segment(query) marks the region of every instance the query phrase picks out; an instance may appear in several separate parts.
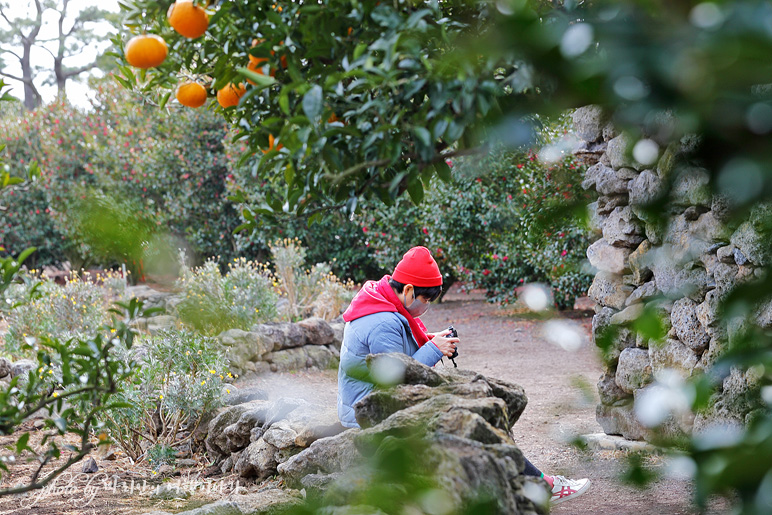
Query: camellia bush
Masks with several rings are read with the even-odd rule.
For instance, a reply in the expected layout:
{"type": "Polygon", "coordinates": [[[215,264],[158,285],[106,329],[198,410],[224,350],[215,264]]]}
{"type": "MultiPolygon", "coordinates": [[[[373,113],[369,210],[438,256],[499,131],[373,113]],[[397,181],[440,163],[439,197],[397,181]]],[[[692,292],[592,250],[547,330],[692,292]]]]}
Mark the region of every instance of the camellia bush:
{"type": "MultiPolygon", "coordinates": [[[[448,289],[457,279],[463,281],[465,289],[484,288],[491,301],[507,304],[516,300],[519,286],[534,282],[544,283],[552,288],[557,306],[563,309],[572,307],[576,298],[585,294],[593,278],[586,265],[586,249],[592,240],[581,214],[591,197],[580,187],[585,167],[571,157],[564,157],[553,162],[546,162],[534,151],[515,151],[499,148],[482,157],[462,158],[449,162],[453,172],[453,182],[434,181],[427,190],[425,203],[417,207],[407,199],[399,199],[394,206],[368,205],[359,218],[362,230],[368,237],[368,245],[383,268],[393,267],[407,248],[419,244],[429,247],[444,273],[444,290],[448,289]]],[[[557,138],[544,138],[545,148],[557,138]]]]}
{"type": "Polygon", "coordinates": [[[40,248],[30,263],[39,266],[69,261],[77,268],[91,264],[107,266],[124,262],[135,249],[96,248],[102,235],[92,235],[83,225],[89,222],[82,215],[90,209],[100,210],[99,199],[107,199],[108,205],[121,206],[127,225],[140,218],[149,225],[145,233],[163,230],[185,241],[191,253],[204,258],[220,254],[227,259],[251,252],[249,240],[232,232],[240,222],[234,204],[227,202],[228,161],[224,144],[228,129],[223,120],[212,112],[183,109],[158,110],[129,97],[112,80],[95,83],[96,93],[93,109],[87,113],[60,101],[29,112],[14,112],[8,108],[0,124],[5,135],[10,176],[22,177],[32,161],[40,164],[42,175],[40,181],[0,194],[0,203],[5,206],[5,216],[0,228],[0,238],[8,252],[17,253],[29,246],[40,248]]]}

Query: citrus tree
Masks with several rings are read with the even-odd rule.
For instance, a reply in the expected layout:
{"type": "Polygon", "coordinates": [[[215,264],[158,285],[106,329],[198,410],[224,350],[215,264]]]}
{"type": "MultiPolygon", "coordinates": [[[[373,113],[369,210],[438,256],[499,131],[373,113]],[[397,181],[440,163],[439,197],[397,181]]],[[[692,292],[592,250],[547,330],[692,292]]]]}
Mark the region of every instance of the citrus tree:
{"type": "MultiPolygon", "coordinates": [[[[474,152],[491,139],[517,145],[529,137],[524,115],[592,104],[604,106],[617,127],[627,132],[633,142],[644,139],[647,147],[699,134],[691,160],[710,171],[713,192],[729,196],[731,214],[743,218],[754,205],[772,200],[772,157],[768,149],[772,120],[771,10],[768,2],[752,0],[729,2],[499,2],[385,2],[330,0],[315,3],[262,0],[216,1],[207,6],[210,16],[205,34],[190,40],[178,34],[166,23],[167,2],[136,1],[126,4],[125,12],[130,31],[158,33],[168,44],[168,58],[152,73],[123,68],[124,83],[153,95],[159,86],[169,91],[158,95],[162,104],[181,79],[200,81],[213,92],[235,83],[222,97],[221,105],[239,104],[223,108],[248,146],[242,157],[262,179],[275,183],[283,193],[243,212],[249,226],[257,217],[293,212],[311,215],[330,206],[356,211],[360,198],[379,198],[388,203],[406,191],[415,202],[423,199],[423,187],[433,175],[447,178],[446,157],[474,152]]],[[[768,512],[772,431],[772,414],[767,410],[735,439],[710,446],[698,439],[688,448],[702,501],[715,491],[737,488],[749,512],[768,512]]],[[[698,410],[731,366],[764,366],[759,387],[772,387],[772,335],[759,328],[745,332],[702,384],[693,406],[698,410]]],[[[743,286],[725,300],[725,322],[754,311],[772,292],[772,274],[768,273],[743,286]]],[[[764,234],[772,233],[772,221],[767,217],[757,225],[764,234]]],[[[668,216],[654,204],[651,215],[668,216]]]]}
{"type": "MultiPolygon", "coordinates": [[[[280,185],[281,194],[266,196],[264,204],[249,210],[248,222],[254,214],[273,215],[288,212],[315,214],[317,209],[333,207],[354,212],[362,198],[376,197],[387,203],[406,191],[416,203],[424,198],[424,184],[434,175],[449,179],[448,157],[478,151],[485,137],[482,130],[487,118],[498,110],[497,100],[505,91],[502,59],[462,59],[453,52],[456,39],[483,33],[489,7],[461,1],[417,3],[413,5],[335,0],[323,4],[264,1],[213,2],[207,9],[211,16],[205,34],[192,40],[170,27],[165,15],[171,2],[128,1],[124,11],[129,29],[137,33],[150,32],[162,38],[169,49],[167,59],[151,73],[124,65],[122,82],[153,95],[157,87],[168,88],[156,100],[163,104],[177,86],[194,80],[206,86],[238,128],[238,137],[248,144],[243,158],[257,175],[280,185]]],[[[132,62],[146,68],[145,58],[159,51],[158,40],[149,36],[126,46],[126,38],[116,41],[132,62]]],[[[179,23],[194,24],[193,14],[179,23]]]]}

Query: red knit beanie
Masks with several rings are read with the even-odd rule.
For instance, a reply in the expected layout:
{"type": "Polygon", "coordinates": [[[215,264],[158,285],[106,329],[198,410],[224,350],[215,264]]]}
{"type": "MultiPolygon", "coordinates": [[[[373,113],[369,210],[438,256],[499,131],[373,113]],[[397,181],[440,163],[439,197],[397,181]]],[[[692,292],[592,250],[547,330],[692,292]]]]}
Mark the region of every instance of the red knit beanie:
{"type": "Polygon", "coordinates": [[[422,246],[418,246],[412,248],[405,253],[402,260],[398,263],[391,278],[403,284],[411,284],[418,287],[430,287],[441,286],[443,282],[441,273],[436,262],[427,248],[422,246]]]}

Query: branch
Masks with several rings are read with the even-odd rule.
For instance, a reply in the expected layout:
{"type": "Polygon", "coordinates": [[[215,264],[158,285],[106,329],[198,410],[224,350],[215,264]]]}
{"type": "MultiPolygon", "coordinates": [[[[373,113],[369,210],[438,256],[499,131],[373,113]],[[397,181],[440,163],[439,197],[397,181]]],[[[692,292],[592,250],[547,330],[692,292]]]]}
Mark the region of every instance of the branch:
{"type": "Polygon", "coordinates": [[[27,79],[20,77],[15,76],[2,71],[0,71],[0,76],[4,76],[21,82],[24,83],[32,84],[32,80],[28,78],[27,79]]]}
{"type": "MultiPolygon", "coordinates": [[[[330,179],[337,184],[347,177],[356,173],[365,168],[383,166],[392,162],[392,159],[380,159],[382,160],[368,161],[353,166],[338,174],[325,174],[325,178],[330,179]]],[[[470,149],[457,150],[439,154],[430,161],[423,164],[427,165],[441,162],[449,158],[463,156],[480,154],[487,150],[487,145],[470,149]]],[[[403,159],[408,159],[413,160],[419,157],[416,153],[402,155],[403,159]]]]}
{"type": "Polygon", "coordinates": [[[87,65],[82,66],[79,68],[73,69],[63,73],[63,77],[66,79],[75,76],[92,69],[96,67],[98,63],[94,62],[87,65]]]}

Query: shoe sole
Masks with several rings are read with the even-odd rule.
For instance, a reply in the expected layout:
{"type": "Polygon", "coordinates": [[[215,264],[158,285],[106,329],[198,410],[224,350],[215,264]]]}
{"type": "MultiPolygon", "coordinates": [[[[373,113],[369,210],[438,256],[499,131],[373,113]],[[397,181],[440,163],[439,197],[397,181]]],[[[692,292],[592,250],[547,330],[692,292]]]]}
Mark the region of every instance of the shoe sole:
{"type": "Polygon", "coordinates": [[[559,499],[555,501],[550,501],[550,505],[553,506],[561,503],[565,501],[572,500],[584,494],[589,488],[592,482],[588,479],[587,483],[581,488],[574,493],[568,496],[559,499]]]}

